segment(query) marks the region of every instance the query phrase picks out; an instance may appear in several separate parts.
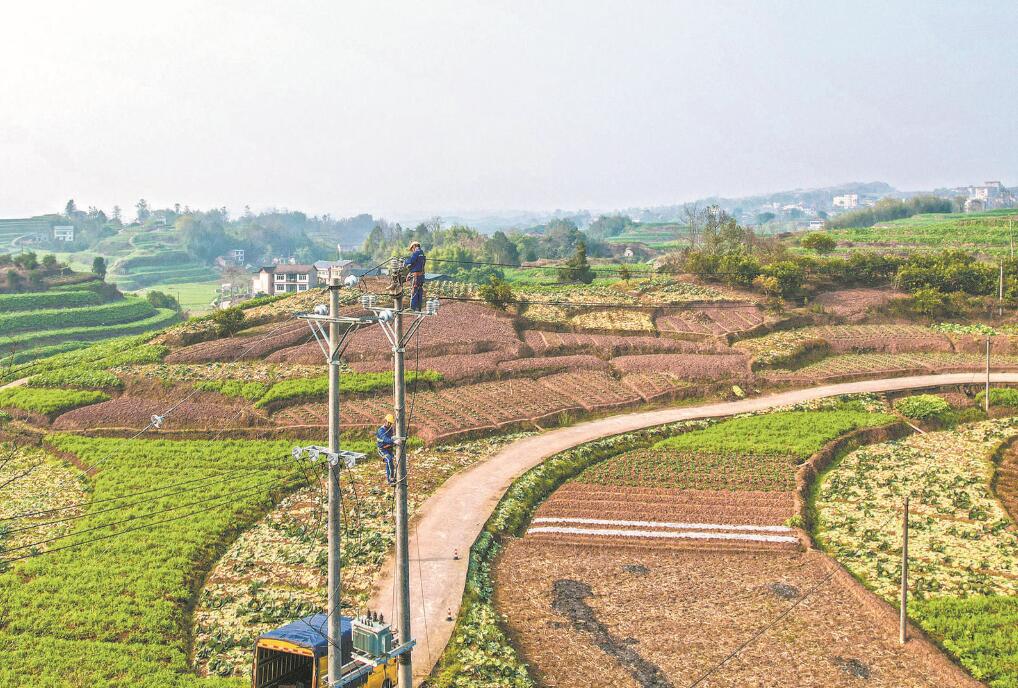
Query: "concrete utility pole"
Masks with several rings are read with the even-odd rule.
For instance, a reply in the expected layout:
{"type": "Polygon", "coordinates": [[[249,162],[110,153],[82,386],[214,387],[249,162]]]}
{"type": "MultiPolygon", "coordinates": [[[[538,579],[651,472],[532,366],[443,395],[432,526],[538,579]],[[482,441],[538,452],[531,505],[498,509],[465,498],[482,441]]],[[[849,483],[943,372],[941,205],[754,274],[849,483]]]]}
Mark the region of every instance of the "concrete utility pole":
{"type": "MultiPolygon", "coordinates": [[[[410,574],[407,506],[408,494],[406,452],[406,439],[407,435],[405,401],[406,390],[402,310],[403,306],[403,294],[401,290],[394,294],[394,304],[393,329],[395,334],[393,344],[394,378],[394,407],[397,426],[396,462],[396,528],[397,534],[396,549],[399,627],[398,645],[404,645],[411,642],[410,574]]],[[[412,653],[408,650],[399,657],[398,685],[412,687],[412,653]]]]}
{"type": "Polygon", "coordinates": [[[1000,261],[999,277],[998,316],[1002,318],[1004,291],[1004,270],[1003,261],[1000,261]]]}
{"type": "Polygon", "coordinates": [[[909,509],[909,496],[905,495],[902,528],[902,553],[901,576],[900,607],[900,643],[905,644],[907,640],[907,596],[908,574],[908,531],[909,509]]]}
{"type": "Polygon", "coordinates": [[[986,414],[989,415],[990,401],[990,360],[991,340],[989,335],[986,336],[986,364],[985,369],[986,373],[985,384],[985,390],[984,409],[986,414]]]}
{"type": "MultiPolygon", "coordinates": [[[[330,461],[328,495],[328,591],[327,595],[328,637],[332,640],[328,646],[328,672],[330,682],[337,682],[342,674],[341,640],[342,636],[341,615],[341,568],[340,545],[341,534],[340,525],[341,497],[339,474],[341,465],[330,461]]],[[[328,406],[329,422],[328,448],[331,454],[338,455],[340,447],[339,398],[339,361],[330,360],[328,373],[329,387],[329,402],[328,406]]],[[[340,324],[336,320],[339,316],[339,298],[340,278],[329,276],[329,350],[334,353],[339,349],[341,342],[340,324]]]]}

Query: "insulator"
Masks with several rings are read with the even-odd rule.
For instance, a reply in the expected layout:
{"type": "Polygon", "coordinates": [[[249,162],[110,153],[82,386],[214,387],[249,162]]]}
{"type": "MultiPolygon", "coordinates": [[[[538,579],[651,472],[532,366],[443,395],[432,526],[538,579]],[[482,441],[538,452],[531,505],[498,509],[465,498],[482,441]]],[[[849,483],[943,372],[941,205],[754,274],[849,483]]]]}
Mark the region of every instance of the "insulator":
{"type": "Polygon", "coordinates": [[[317,315],[328,315],[329,311],[329,307],[324,304],[319,304],[314,307],[314,313],[317,315]]]}
{"type": "Polygon", "coordinates": [[[361,304],[363,308],[368,309],[374,307],[376,300],[376,295],[366,293],[361,296],[361,304]]]}
{"type": "Polygon", "coordinates": [[[291,453],[294,459],[298,460],[302,457],[303,451],[302,447],[296,446],[298,447],[294,447],[291,453]]]}

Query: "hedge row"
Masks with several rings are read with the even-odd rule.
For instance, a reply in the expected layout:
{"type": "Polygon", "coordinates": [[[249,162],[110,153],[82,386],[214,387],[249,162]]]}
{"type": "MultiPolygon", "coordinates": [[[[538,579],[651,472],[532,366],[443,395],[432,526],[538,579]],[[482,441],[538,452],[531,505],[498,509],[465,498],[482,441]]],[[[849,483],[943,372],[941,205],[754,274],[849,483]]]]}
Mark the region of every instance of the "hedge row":
{"type": "Polygon", "coordinates": [[[100,304],[104,301],[95,291],[80,290],[55,292],[51,291],[13,294],[0,294],[0,313],[10,313],[16,311],[67,308],[76,308],[100,304]]]}
{"type": "Polygon", "coordinates": [[[67,309],[52,309],[18,312],[0,315],[0,333],[43,330],[71,326],[106,326],[135,321],[150,317],[156,313],[155,309],[144,299],[128,297],[123,300],[101,305],[67,309]]]}

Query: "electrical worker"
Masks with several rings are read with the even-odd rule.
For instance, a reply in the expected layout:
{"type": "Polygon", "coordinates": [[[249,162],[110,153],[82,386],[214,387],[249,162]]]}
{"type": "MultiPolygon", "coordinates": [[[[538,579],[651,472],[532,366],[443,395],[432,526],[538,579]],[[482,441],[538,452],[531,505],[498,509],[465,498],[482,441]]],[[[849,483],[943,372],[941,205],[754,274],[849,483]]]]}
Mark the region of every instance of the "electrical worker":
{"type": "Polygon", "coordinates": [[[376,433],[376,442],[378,454],[383,460],[385,464],[386,478],[390,486],[394,486],[396,483],[394,450],[395,441],[393,436],[394,428],[394,417],[391,413],[385,416],[383,425],[379,427],[376,433]]]}
{"type": "Polygon", "coordinates": [[[411,255],[404,260],[404,266],[408,271],[408,278],[411,282],[411,309],[415,311],[421,311],[424,293],[425,269],[426,258],[419,241],[413,241],[409,247],[411,255]]]}

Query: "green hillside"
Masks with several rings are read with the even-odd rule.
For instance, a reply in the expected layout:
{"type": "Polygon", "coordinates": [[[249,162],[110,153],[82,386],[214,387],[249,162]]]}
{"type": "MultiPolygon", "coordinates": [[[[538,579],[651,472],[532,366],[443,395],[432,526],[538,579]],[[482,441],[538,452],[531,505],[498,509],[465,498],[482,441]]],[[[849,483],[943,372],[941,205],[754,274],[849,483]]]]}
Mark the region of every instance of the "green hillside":
{"type": "Polygon", "coordinates": [[[37,234],[49,237],[53,223],[51,216],[41,216],[32,218],[18,219],[0,219],[0,251],[11,248],[13,240],[24,235],[37,234]]]}
{"type": "Polygon", "coordinates": [[[623,233],[606,239],[606,243],[613,244],[642,243],[654,249],[663,249],[676,248],[680,243],[677,238],[686,236],[686,227],[675,223],[638,223],[629,226],[623,233]]]}
{"type": "Polygon", "coordinates": [[[124,291],[131,291],[160,285],[208,282],[217,279],[218,272],[205,264],[194,260],[183,249],[175,231],[168,228],[139,228],[126,229],[115,237],[106,238],[96,246],[95,251],[116,258],[109,261],[111,266],[108,278],[124,291]]]}
{"type": "Polygon", "coordinates": [[[959,248],[983,253],[998,254],[1009,252],[1011,247],[1011,225],[1018,232],[1018,209],[1004,209],[977,213],[953,214],[920,214],[907,218],[878,224],[872,227],[831,230],[831,234],[840,242],[851,242],[856,248],[893,249],[936,249],[959,248]]]}

